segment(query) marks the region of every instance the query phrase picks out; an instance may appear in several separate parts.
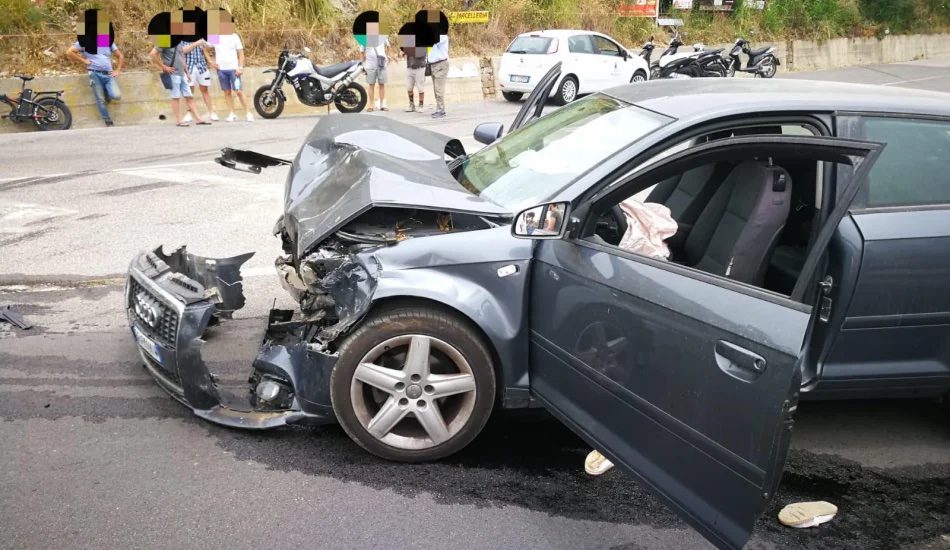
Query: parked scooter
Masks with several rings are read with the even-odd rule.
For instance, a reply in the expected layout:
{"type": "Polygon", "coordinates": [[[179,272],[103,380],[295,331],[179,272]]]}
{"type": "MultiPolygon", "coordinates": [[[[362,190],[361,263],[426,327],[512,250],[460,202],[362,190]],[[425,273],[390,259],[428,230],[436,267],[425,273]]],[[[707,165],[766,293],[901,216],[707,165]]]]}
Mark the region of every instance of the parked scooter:
{"type": "Polygon", "coordinates": [[[662,78],[687,78],[720,77],[726,76],[728,67],[721,55],[722,49],[714,50],[706,50],[702,44],[694,44],[693,51],[679,52],[679,48],[683,45],[678,31],[673,37],[668,48],[663,53],[659,59],[651,65],[651,79],[662,78]]]}
{"type": "Polygon", "coordinates": [[[0,101],[11,107],[10,113],[1,116],[15,123],[31,121],[41,130],[65,130],[71,127],[72,117],[71,112],[62,99],[63,91],[34,92],[32,89],[26,88],[26,83],[35,77],[24,75],[16,75],[22,82],[20,94],[14,98],[0,93],[0,101]]]}
{"type": "Polygon", "coordinates": [[[362,62],[352,61],[322,67],[316,66],[309,59],[310,49],[305,47],[302,51],[292,52],[284,49],[279,56],[277,68],[263,71],[275,73],[273,81],[257,90],[254,97],[254,107],[261,117],[270,119],[277,118],[283,110],[286,99],[282,87],[285,80],[289,80],[295,90],[297,97],[303,104],[314,107],[326,106],[333,102],[341,113],[351,113],[360,112],[366,107],[367,95],[365,88],[354,81],[363,70],[362,62]]]}
{"type": "Polygon", "coordinates": [[[651,68],[651,74],[652,72],[653,63],[651,63],[651,57],[655,47],[653,43],[654,38],[652,35],[647,42],[643,45],[640,53],[639,54],[647,63],[651,68]]]}
{"type": "Polygon", "coordinates": [[[738,38],[729,54],[727,76],[732,77],[737,71],[753,73],[755,77],[771,78],[776,74],[777,68],[781,63],[774,53],[775,47],[768,46],[754,50],[746,39],[738,38]],[[745,53],[748,57],[746,66],[742,67],[740,53],[745,53]]]}

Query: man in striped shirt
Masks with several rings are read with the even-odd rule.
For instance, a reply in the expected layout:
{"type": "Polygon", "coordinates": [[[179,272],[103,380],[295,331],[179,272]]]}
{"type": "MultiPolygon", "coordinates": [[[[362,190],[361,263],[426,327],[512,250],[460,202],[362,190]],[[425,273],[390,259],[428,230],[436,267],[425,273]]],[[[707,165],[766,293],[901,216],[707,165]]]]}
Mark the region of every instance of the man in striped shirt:
{"type": "MultiPolygon", "coordinates": [[[[206,50],[210,46],[202,39],[195,43],[184,41],[181,44],[186,57],[187,69],[189,73],[193,95],[195,91],[195,86],[199,87],[211,121],[218,121],[219,119],[215,112],[210,92],[211,78],[206,50]]],[[[184,118],[185,122],[191,122],[191,114],[189,111],[184,118]]]]}

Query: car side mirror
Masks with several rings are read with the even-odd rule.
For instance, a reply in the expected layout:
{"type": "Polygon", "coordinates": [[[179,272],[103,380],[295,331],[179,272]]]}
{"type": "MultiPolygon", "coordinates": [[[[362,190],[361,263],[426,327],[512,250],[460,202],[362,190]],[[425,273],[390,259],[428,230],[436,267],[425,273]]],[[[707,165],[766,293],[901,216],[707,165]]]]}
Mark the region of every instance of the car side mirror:
{"type": "Polygon", "coordinates": [[[488,145],[501,138],[504,128],[504,124],[497,122],[480,123],[474,130],[474,139],[483,144],[488,145]]]}
{"type": "Polygon", "coordinates": [[[630,56],[628,50],[624,49],[621,50],[621,55],[624,60],[627,60],[630,56]]]}
{"type": "Polygon", "coordinates": [[[568,203],[562,203],[545,204],[529,208],[517,214],[512,229],[512,235],[518,238],[537,239],[556,239],[561,238],[566,227],[568,203]]]}

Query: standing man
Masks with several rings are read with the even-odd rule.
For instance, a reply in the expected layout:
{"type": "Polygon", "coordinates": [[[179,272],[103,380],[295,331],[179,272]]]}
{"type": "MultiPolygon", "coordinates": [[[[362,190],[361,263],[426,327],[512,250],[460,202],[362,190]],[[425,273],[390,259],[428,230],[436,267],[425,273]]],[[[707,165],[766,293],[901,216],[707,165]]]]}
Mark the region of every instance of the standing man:
{"type": "Polygon", "coordinates": [[[436,101],[436,110],[432,115],[433,118],[442,118],[446,117],[444,102],[445,90],[446,82],[449,70],[449,43],[447,34],[442,34],[439,41],[429,50],[427,59],[432,76],[434,90],[436,101]]]}
{"type": "Polygon", "coordinates": [[[197,125],[207,125],[212,124],[199,116],[190,87],[190,81],[184,57],[186,54],[182,52],[181,43],[173,47],[153,47],[149,55],[152,61],[166,77],[163,77],[163,84],[168,83],[170,88],[166,85],[171,97],[173,112],[179,127],[186,127],[190,124],[184,120],[181,113],[181,97],[185,98],[188,111],[193,115],[197,125]]]}
{"type": "Polygon", "coordinates": [[[117,46],[113,43],[107,48],[98,48],[95,54],[90,53],[80,46],[78,41],[67,49],[66,55],[70,59],[85,66],[99,112],[106,126],[110,127],[114,125],[105,103],[119,100],[122,96],[116,80],[121,73],[124,62],[124,56],[117,46]],[[117,65],[113,71],[111,55],[117,56],[117,65]]]}
{"type": "MultiPolygon", "coordinates": [[[[198,86],[211,121],[218,121],[219,119],[215,112],[210,92],[211,78],[206,50],[209,46],[203,39],[196,42],[181,41],[182,51],[185,55],[187,69],[191,83],[191,90],[193,96],[197,85],[198,86]]],[[[189,123],[192,119],[192,114],[188,111],[183,120],[189,123]]]]}
{"type": "Polygon", "coordinates": [[[407,47],[402,49],[406,56],[407,70],[407,86],[409,105],[406,112],[424,112],[424,96],[426,60],[426,48],[407,47]],[[419,102],[417,107],[414,101],[414,92],[416,89],[419,93],[419,102]]]}
{"type": "Polygon", "coordinates": [[[368,86],[368,104],[367,113],[375,110],[375,89],[377,83],[379,88],[380,111],[389,111],[385,99],[385,85],[388,79],[387,69],[386,65],[389,59],[388,51],[389,45],[388,36],[380,33],[380,22],[366,22],[367,42],[366,46],[359,45],[362,53],[362,60],[368,86]]]}
{"type": "Polygon", "coordinates": [[[241,77],[244,69],[245,59],[243,44],[238,34],[234,32],[233,20],[228,12],[222,9],[208,11],[209,27],[208,31],[210,43],[214,53],[214,61],[210,62],[211,68],[217,71],[219,83],[225,96],[225,100],[229,109],[229,114],[225,121],[232,122],[237,120],[234,110],[234,103],[232,92],[236,94],[245,112],[246,120],[251,123],[254,119],[242,88],[241,77]],[[217,29],[214,29],[213,19],[217,18],[217,29]]]}

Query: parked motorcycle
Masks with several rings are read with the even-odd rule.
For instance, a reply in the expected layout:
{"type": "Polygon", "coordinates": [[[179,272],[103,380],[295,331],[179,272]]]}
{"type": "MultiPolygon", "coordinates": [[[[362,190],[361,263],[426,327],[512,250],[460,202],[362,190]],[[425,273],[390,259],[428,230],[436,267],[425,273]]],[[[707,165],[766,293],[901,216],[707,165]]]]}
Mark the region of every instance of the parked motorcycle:
{"type": "Polygon", "coordinates": [[[651,68],[651,74],[653,71],[653,63],[651,63],[651,57],[655,47],[653,43],[654,38],[652,35],[647,42],[642,46],[642,50],[639,54],[647,63],[651,68]]]}
{"type": "Polygon", "coordinates": [[[278,59],[278,68],[263,71],[267,73],[275,73],[273,81],[268,85],[261,86],[254,95],[254,106],[260,116],[269,119],[277,118],[283,111],[286,99],[282,86],[286,79],[290,81],[301,103],[314,107],[326,106],[333,102],[340,113],[350,113],[361,112],[367,105],[367,94],[365,88],[354,81],[363,70],[362,62],[352,61],[326,66],[315,66],[309,58],[310,48],[305,48],[301,51],[282,51],[278,59]]]}
{"type": "Polygon", "coordinates": [[[679,48],[683,45],[678,32],[672,38],[669,46],[663,53],[659,59],[651,64],[651,79],[662,78],[687,78],[720,77],[726,76],[728,67],[721,55],[722,49],[714,50],[706,50],[702,44],[694,44],[693,51],[679,52],[679,48]]]}
{"type": "Polygon", "coordinates": [[[11,108],[10,113],[1,116],[15,123],[24,122],[30,120],[41,130],[63,130],[71,128],[72,115],[70,110],[62,99],[63,91],[34,92],[32,89],[26,88],[26,83],[35,77],[27,75],[16,75],[22,82],[20,95],[14,98],[0,93],[0,100],[11,108]]]}
{"type": "Polygon", "coordinates": [[[774,53],[775,47],[769,46],[753,50],[749,42],[742,38],[738,38],[729,54],[727,76],[732,77],[737,71],[753,73],[756,77],[771,78],[776,74],[780,61],[774,53]],[[742,67],[740,53],[745,53],[748,57],[746,66],[742,67]]]}

